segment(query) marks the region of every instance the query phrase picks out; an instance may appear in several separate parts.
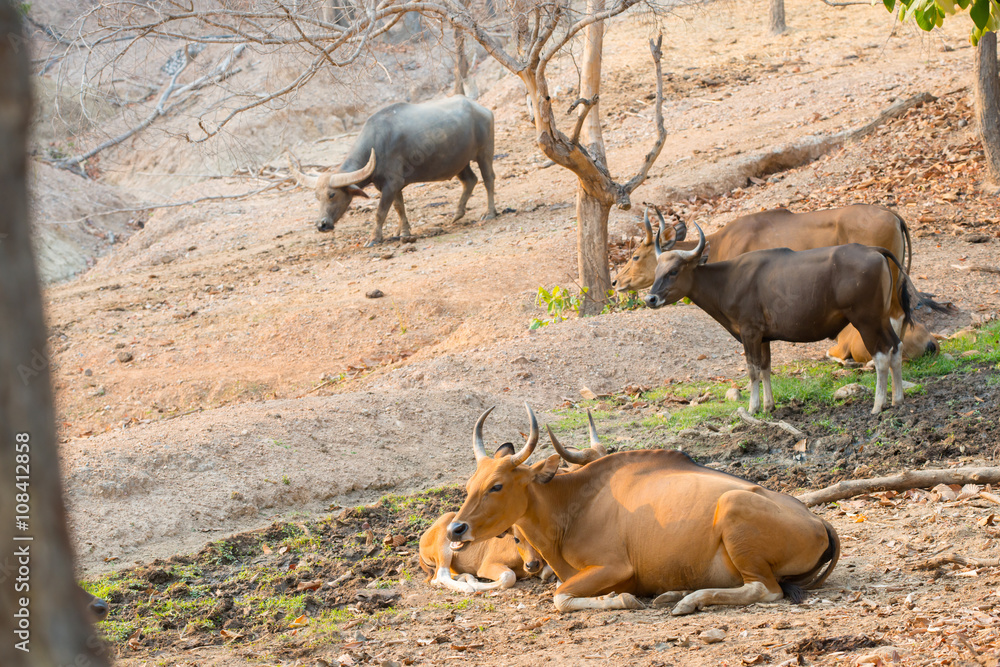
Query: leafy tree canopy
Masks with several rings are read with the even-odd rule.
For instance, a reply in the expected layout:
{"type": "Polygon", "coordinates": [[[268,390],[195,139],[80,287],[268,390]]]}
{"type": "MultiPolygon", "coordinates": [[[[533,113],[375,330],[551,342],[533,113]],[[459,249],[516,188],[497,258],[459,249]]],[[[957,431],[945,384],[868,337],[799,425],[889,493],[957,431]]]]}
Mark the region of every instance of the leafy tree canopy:
{"type": "MultiPolygon", "coordinates": [[[[951,16],[968,9],[973,25],[970,36],[971,44],[976,45],[984,33],[997,31],[1000,26],[1000,0],[898,0],[900,8],[899,18],[902,23],[912,18],[921,29],[928,31],[941,26],[946,16],[951,16]]],[[[893,11],[897,4],[896,0],[882,0],[888,11],[893,11]]]]}

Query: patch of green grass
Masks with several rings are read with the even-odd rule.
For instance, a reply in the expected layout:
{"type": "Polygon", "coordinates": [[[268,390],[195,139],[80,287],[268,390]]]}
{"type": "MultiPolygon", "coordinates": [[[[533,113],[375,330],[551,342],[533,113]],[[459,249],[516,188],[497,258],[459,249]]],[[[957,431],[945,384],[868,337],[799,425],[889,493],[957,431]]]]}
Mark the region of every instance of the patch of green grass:
{"type": "MultiPolygon", "coordinates": [[[[555,410],[556,414],[562,415],[562,418],[548,424],[555,432],[564,432],[568,431],[573,432],[585,431],[588,427],[588,423],[586,410],[590,402],[583,402],[578,408],[555,410]]],[[[598,423],[602,420],[610,419],[614,417],[615,413],[603,410],[592,411],[593,419],[598,423]]]]}
{"type": "Polygon", "coordinates": [[[469,596],[457,601],[453,601],[433,602],[428,605],[429,608],[454,610],[456,611],[468,609],[474,606],[474,599],[469,596]]]}
{"type": "MultiPolygon", "coordinates": [[[[833,395],[838,388],[851,383],[859,383],[874,393],[876,373],[857,369],[845,374],[840,366],[829,362],[801,361],[772,369],[772,388],[777,407],[793,401],[801,403],[807,415],[835,403],[833,395]]],[[[933,357],[924,357],[904,363],[903,379],[918,385],[906,390],[907,394],[925,393],[920,381],[930,377],[941,376],[986,364],[1000,370],[1000,321],[994,321],[957,339],[941,341],[941,354],[933,357]]],[[[723,400],[729,384],[698,381],[654,388],[642,395],[643,400],[654,403],[670,395],[690,399],[709,393],[712,399],[699,405],[679,408],[668,415],[659,414],[644,418],[640,423],[645,429],[660,426],[675,430],[690,428],[706,421],[732,422],[735,410],[749,401],[746,396],[739,402],[723,400]]],[[[559,424],[567,423],[567,428],[576,428],[586,424],[586,414],[578,410],[569,413],[559,424]]],[[[995,375],[989,381],[1000,382],[995,375]]]]}
{"type": "Polygon", "coordinates": [[[108,642],[119,644],[123,643],[135,632],[138,627],[134,622],[126,621],[120,621],[108,618],[97,626],[108,642]]]}
{"type": "Polygon", "coordinates": [[[639,424],[647,429],[659,426],[664,426],[672,430],[682,430],[686,428],[690,428],[707,421],[714,421],[728,424],[735,421],[734,413],[745,402],[727,401],[722,398],[729,385],[721,385],[721,395],[701,404],[695,406],[683,407],[668,415],[658,414],[644,418],[639,424]]]}

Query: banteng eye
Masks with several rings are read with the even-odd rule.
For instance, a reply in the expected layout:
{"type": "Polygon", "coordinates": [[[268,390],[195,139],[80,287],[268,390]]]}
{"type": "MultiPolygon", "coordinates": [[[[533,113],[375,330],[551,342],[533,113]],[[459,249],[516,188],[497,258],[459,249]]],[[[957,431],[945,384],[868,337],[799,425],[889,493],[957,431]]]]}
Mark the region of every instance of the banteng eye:
{"type": "Polygon", "coordinates": [[[520,542],[519,538],[515,537],[513,538],[516,544],[520,544],[520,542]]]}
{"type": "Polygon", "coordinates": [[[499,492],[502,488],[502,484],[496,484],[490,488],[489,492],[493,493],[494,492],[499,492]]]}

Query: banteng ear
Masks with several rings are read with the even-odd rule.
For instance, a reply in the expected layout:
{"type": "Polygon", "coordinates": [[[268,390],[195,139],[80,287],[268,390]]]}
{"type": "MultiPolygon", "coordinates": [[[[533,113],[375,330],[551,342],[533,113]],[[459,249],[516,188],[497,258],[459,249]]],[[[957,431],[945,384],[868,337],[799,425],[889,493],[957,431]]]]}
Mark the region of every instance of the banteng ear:
{"type": "Polygon", "coordinates": [[[353,196],[356,196],[364,198],[369,198],[369,195],[361,188],[356,185],[351,185],[347,187],[348,193],[353,196]]]}
{"type": "Polygon", "coordinates": [[[505,456],[510,456],[514,455],[515,451],[514,445],[510,441],[499,446],[494,454],[494,458],[497,459],[501,458],[505,456]]]}
{"type": "Polygon", "coordinates": [[[699,260],[698,265],[700,266],[708,263],[709,257],[710,246],[706,245],[699,260]]]}
{"type": "Polygon", "coordinates": [[[550,457],[531,466],[534,481],[540,484],[545,484],[551,481],[558,470],[562,459],[557,453],[550,456],[550,457]]]}

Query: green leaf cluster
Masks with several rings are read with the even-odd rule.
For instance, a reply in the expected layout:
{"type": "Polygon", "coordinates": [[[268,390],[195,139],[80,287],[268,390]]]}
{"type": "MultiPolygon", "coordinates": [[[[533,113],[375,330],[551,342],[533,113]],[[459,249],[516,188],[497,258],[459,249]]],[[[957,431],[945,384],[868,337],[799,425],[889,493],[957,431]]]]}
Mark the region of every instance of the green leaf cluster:
{"type": "MultiPolygon", "coordinates": [[[[900,21],[904,22],[912,19],[923,30],[930,31],[937,27],[941,27],[946,16],[951,16],[967,9],[974,24],[970,36],[971,44],[976,45],[984,33],[997,31],[1000,26],[1000,0],[898,0],[900,21]]],[[[897,4],[897,0],[882,0],[888,11],[893,11],[897,4]]]]}
{"type": "Polygon", "coordinates": [[[579,295],[571,293],[568,289],[555,285],[550,292],[543,287],[539,287],[538,294],[536,298],[536,305],[545,307],[548,314],[548,319],[538,318],[532,318],[529,329],[534,330],[552,323],[564,321],[574,312],[579,313],[580,307],[589,288],[582,288],[579,295]]]}

